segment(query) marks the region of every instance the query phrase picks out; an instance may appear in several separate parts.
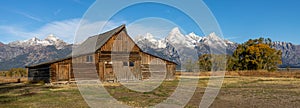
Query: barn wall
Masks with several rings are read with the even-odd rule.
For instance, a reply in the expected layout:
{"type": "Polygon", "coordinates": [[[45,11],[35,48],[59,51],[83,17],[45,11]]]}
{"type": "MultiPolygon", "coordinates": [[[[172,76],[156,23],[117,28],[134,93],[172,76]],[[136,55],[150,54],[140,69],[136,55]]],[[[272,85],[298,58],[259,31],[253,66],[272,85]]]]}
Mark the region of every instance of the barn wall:
{"type": "Polygon", "coordinates": [[[162,59],[146,53],[141,52],[141,67],[143,79],[147,79],[147,78],[151,77],[151,75],[150,70],[152,73],[157,71],[157,73],[166,71],[166,79],[174,79],[176,67],[176,64],[162,59]]]}
{"type": "Polygon", "coordinates": [[[74,75],[72,71],[72,65],[71,61],[72,61],[71,59],[67,59],[65,60],[53,63],[50,66],[50,76],[51,82],[62,81],[68,81],[72,79],[74,79],[74,75]]]}
{"type": "MultiPolygon", "coordinates": [[[[155,67],[157,67],[164,65],[164,69],[167,73],[167,78],[169,79],[173,76],[175,75],[175,64],[162,59],[143,52],[142,53],[140,49],[139,48],[134,42],[127,34],[125,30],[123,30],[118,34],[114,36],[105,43],[97,52],[95,57],[100,59],[97,65],[98,69],[98,74],[101,79],[105,81],[109,74],[110,76],[109,72],[115,70],[115,74],[121,75],[121,77],[117,79],[119,80],[124,79],[129,79],[133,78],[132,76],[135,76],[135,78],[140,79],[146,79],[150,77],[150,73],[149,66],[150,64],[154,65],[158,65],[155,67]],[[132,67],[123,66],[122,62],[134,62],[134,66],[132,67]],[[109,68],[111,65],[107,63],[112,62],[110,61],[114,60],[113,64],[114,64],[113,70],[109,68]],[[133,74],[130,77],[130,75],[128,77],[128,74],[133,74]],[[116,72],[120,72],[121,73],[116,73],[116,72]]],[[[160,71],[158,67],[157,72],[158,71],[160,71]]]]}
{"type": "Polygon", "coordinates": [[[84,55],[77,57],[73,58],[73,68],[72,72],[76,75],[76,78],[82,80],[86,80],[99,79],[99,56],[97,52],[97,51],[93,54],[84,55]],[[89,57],[92,57],[91,61],[90,59],[89,61],[89,57]]]}
{"type": "Polygon", "coordinates": [[[95,55],[93,54],[88,54],[90,55],[85,55],[77,57],[74,57],[72,61],[74,63],[92,63],[96,61],[95,59],[95,55]],[[87,60],[87,56],[92,56],[93,61],[92,62],[88,62],[87,60]]]}
{"type": "Polygon", "coordinates": [[[121,52],[140,52],[140,50],[136,44],[134,42],[127,34],[125,30],[122,31],[118,34],[114,36],[106,42],[106,44],[102,46],[100,50],[102,51],[106,51],[121,52]]]}
{"type": "Polygon", "coordinates": [[[176,68],[176,64],[172,63],[171,63],[167,65],[167,74],[166,78],[169,79],[174,79],[175,78],[176,68]]]}
{"type": "Polygon", "coordinates": [[[28,80],[31,81],[36,82],[43,81],[47,83],[51,82],[50,81],[50,70],[49,65],[45,65],[43,66],[33,67],[27,68],[28,70],[28,80]]]}
{"type": "Polygon", "coordinates": [[[126,80],[124,79],[131,80],[140,79],[141,77],[140,62],[141,58],[139,52],[140,54],[140,50],[139,48],[134,42],[127,34],[125,30],[124,30],[114,36],[110,39],[97,51],[98,60],[98,69],[99,77],[103,80],[111,80],[113,76],[118,76],[117,80],[126,80]],[[130,62],[134,64],[134,66],[129,66],[130,62]],[[127,62],[128,66],[124,66],[127,62]]]}

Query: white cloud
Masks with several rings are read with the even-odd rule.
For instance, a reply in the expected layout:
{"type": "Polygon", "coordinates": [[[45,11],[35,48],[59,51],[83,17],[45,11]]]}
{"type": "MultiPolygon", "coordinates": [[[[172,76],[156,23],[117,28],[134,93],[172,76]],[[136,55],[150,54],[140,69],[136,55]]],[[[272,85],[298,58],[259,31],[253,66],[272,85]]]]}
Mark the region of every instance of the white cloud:
{"type": "Polygon", "coordinates": [[[78,24],[79,24],[80,19],[70,19],[72,20],[56,21],[52,22],[45,25],[33,31],[30,31],[26,30],[26,27],[7,26],[0,26],[0,30],[2,34],[7,34],[5,35],[11,36],[16,38],[16,40],[11,40],[14,41],[22,39],[27,39],[31,38],[36,37],[43,39],[44,38],[50,34],[53,34],[62,39],[68,42],[72,42],[74,35],[75,32],[78,24]]]}
{"type": "MultiPolygon", "coordinates": [[[[46,38],[49,34],[53,34],[63,40],[69,43],[77,42],[81,42],[85,40],[87,38],[95,35],[112,29],[121,25],[122,24],[126,24],[127,22],[126,21],[118,22],[108,21],[110,22],[104,21],[97,21],[91,22],[86,20],[82,20],[78,18],[76,19],[72,19],[60,21],[56,21],[48,23],[43,26],[32,31],[26,30],[26,27],[6,26],[0,26],[0,34],[15,37],[12,41],[28,39],[35,37],[42,39],[46,38]],[[106,26],[101,31],[100,28],[104,25],[106,26]],[[81,24],[80,28],[78,25],[81,24]],[[76,39],[75,37],[76,34],[76,39]]],[[[176,27],[176,25],[169,23],[162,23],[164,22],[155,23],[151,20],[146,20],[148,21],[144,21],[134,22],[128,25],[127,26],[127,30],[129,35],[134,38],[135,37],[139,35],[143,35],[147,33],[151,33],[152,34],[156,37],[158,38],[162,38],[168,35],[168,34],[173,27],[176,27]]]]}
{"type": "Polygon", "coordinates": [[[43,22],[43,20],[37,17],[31,15],[27,13],[21,12],[16,12],[16,13],[21,15],[25,17],[39,22],[43,22]]]}
{"type": "Polygon", "coordinates": [[[142,36],[146,34],[147,33],[151,33],[154,37],[159,38],[163,38],[167,36],[168,36],[169,32],[175,27],[179,27],[178,26],[170,21],[161,18],[149,17],[151,18],[146,18],[138,20],[128,25],[128,34],[132,37],[134,38],[138,36],[142,36]]]}
{"type": "Polygon", "coordinates": [[[8,36],[16,37],[17,36],[21,38],[26,38],[30,35],[34,35],[32,33],[24,32],[24,30],[18,27],[10,26],[0,26],[1,35],[2,34],[8,34],[8,36]]]}
{"type": "Polygon", "coordinates": [[[138,24],[132,24],[134,25],[129,25],[127,28],[128,34],[133,38],[134,38],[138,36],[143,36],[147,33],[151,33],[155,38],[163,38],[169,35],[167,34],[173,29],[171,28],[175,28],[173,26],[171,27],[154,27],[138,24]]]}
{"type": "Polygon", "coordinates": [[[73,43],[75,37],[75,33],[77,32],[76,39],[81,41],[86,38],[97,34],[102,33],[101,32],[98,28],[103,25],[106,24],[105,29],[104,27],[103,31],[106,31],[118,26],[122,24],[123,22],[118,23],[103,21],[90,22],[85,20],[77,19],[69,19],[71,20],[57,21],[51,22],[35,30],[31,31],[26,30],[26,27],[8,26],[0,26],[0,34],[15,37],[13,41],[25,39],[29,39],[35,37],[42,39],[46,38],[49,34],[53,34],[63,40],[70,43],[73,43]],[[81,24],[80,31],[77,31],[77,29],[79,24],[81,24]]]}

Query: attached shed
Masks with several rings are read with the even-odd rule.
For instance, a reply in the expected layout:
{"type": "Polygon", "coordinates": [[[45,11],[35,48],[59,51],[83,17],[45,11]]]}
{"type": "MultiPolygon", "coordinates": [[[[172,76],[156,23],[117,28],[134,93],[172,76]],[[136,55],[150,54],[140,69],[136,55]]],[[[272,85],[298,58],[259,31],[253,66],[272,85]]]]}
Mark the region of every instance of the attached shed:
{"type": "Polygon", "coordinates": [[[146,80],[155,77],[160,77],[160,74],[165,74],[165,79],[173,79],[175,75],[176,63],[170,60],[156,56],[146,52],[142,51],[130,37],[127,33],[125,25],[122,25],[114,29],[104,33],[90,37],[80,45],[77,48],[73,49],[73,55],[70,54],[68,57],[61,59],[43,63],[30,66],[27,66],[29,80],[34,81],[40,81],[40,80],[51,83],[61,81],[74,81],[76,75],[76,79],[99,79],[102,81],[113,81],[115,82],[133,80],[146,80]]]}

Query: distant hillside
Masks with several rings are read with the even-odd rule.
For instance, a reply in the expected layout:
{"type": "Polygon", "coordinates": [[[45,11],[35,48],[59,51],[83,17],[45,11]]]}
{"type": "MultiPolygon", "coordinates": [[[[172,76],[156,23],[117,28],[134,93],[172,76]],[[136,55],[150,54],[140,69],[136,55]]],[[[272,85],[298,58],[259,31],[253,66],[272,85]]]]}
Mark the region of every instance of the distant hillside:
{"type": "Polygon", "coordinates": [[[273,42],[273,43],[272,47],[278,50],[281,50],[282,52],[282,61],[283,63],[281,67],[287,67],[285,66],[296,67],[300,67],[300,47],[299,45],[295,45],[291,43],[285,42],[273,42]]]}

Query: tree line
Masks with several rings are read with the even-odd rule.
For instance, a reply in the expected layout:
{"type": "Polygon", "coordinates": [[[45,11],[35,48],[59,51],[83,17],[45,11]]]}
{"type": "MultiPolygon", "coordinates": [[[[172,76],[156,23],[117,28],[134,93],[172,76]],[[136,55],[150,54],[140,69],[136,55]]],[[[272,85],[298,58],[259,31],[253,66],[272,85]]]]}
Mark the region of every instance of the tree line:
{"type": "Polygon", "coordinates": [[[244,43],[239,45],[232,55],[228,55],[206,54],[200,56],[198,62],[199,67],[200,71],[210,71],[212,70],[217,71],[219,67],[220,68],[224,67],[227,69],[219,69],[222,70],[234,71],[243,70],[264,70],[273,71],[277,70],[278,66],[278,65],[282,64],[282,60],[281,59],[282,55],[282,51],[271,48],[272,42],[270,38],[260,38],[258,39],[251,39],[244,43]]]}
{"type": "Polygon", "coordinates": [[[0,76],[9,77],[27,77],[27,73],[26,69],[22,68],[13,68],[5,72],[1,72],[0,76]]]}

